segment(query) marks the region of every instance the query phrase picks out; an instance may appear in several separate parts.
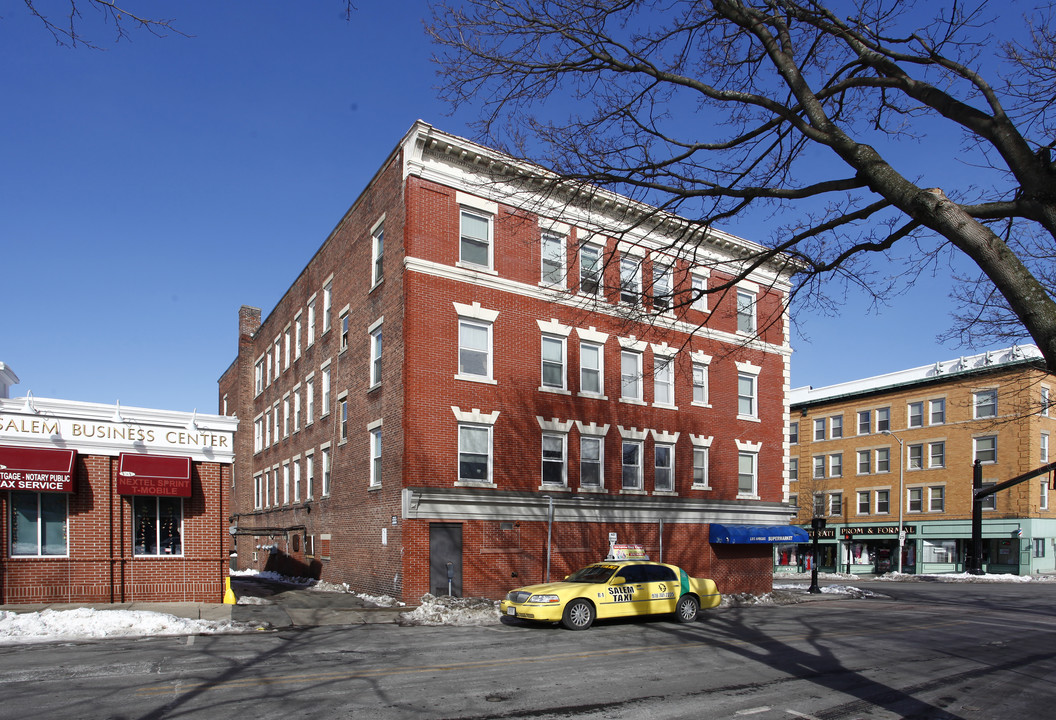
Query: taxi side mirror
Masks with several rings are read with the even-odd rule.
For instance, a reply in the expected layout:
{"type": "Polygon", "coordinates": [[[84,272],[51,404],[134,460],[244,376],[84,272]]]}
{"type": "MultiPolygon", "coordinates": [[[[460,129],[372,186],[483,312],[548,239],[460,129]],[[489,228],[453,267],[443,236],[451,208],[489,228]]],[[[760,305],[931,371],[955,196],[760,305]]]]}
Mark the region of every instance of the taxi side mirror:
{"type": "Polygon", "coordinates": [[[622,576],[616,576],[610,581],[610,585],[617,586],[626,584],[626,579],[622,576]]]}

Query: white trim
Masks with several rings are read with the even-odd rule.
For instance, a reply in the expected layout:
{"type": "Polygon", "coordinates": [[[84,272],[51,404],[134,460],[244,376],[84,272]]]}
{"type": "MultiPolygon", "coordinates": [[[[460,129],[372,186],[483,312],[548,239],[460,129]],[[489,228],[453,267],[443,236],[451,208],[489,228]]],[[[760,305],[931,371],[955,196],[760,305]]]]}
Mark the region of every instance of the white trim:
{"type": "Polygon", "coordinates": [[[541,430],[545,432],[556,433],[562,433],[566,434],[570,432],[571,428],[575,421],[571,420],[565,421],[561,421],[556,418],[550,420],[546,420],[540,416],[535,416],[538,422],[541,430]]]}
{"type": "Polygon", "coordinates": [[[610,424],[599,426],[594,422],[587,424],[577,420],[575,422],[578,429],[581,434],[591,436],[604,437],[607,433],[610,427],[610,424]]]}
{"type": "Polygon", "coordinates": [[[629,350],[640,353],[644,353],[649,344],[646,340],[638,340],[634,335],[627,338],[621,337],[617,338],[622,349],[629,350]]]}
{"type": "Polygon", "coordinates": [[[537,323],[539,328],[542,333],[566,338],[570,335],[573,328],[562,324],[557,319],[553,319],[546,321],[537,319],[537,323]]]}
{"type": "Polygon", "coordinates": [[[626,428],[618,424],[617,427],[622,439],[627,440],[631,440],[644,441],[651,430],[644,428],[640,430],[634,427],[626,428]]]}
{"type": "Polygon", "coordinates": [[[609,334],[598,331],[592,326],[587,329],[576,328],[577,335],[584,341],[600,345],[604,345],[607,341],[609,334]]]}
{"type": "Polygon", "coordinates": [[[488,200],[460,191],[456,191],[456,201],[458,205],[489,214],[493,216],[498,215],[498,205],[495,201],[488,200]]]}
{"type": "Polygon", "coordinates": [[[457,406],[451,406],[451,409],[457,421],[461,423],[465,423],[487,425],[494,425],[501,411],[496,411],[486,414],[481,412],[478,408],[474,408],[470,411],[463,411],[457,406]]]}
{"type": "Polygon", "coordinates": [[[499,311],[482,308],[479,302],[474,301],[471,305],[467,305],[456,302],[452,303],[457,315],[461,317],[473,319],[489,323],[494,323],[500,313],[499,311]]]}

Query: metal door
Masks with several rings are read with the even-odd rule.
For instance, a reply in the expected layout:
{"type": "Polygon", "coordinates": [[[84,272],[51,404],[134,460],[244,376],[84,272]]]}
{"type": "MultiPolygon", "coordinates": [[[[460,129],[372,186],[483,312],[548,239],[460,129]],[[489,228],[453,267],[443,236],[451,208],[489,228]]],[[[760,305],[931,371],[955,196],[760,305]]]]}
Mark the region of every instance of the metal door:
{"type": "Polygon", "coordinates": [[[430,591],[437,596],[452,595],[456,597],[462,597],[462,525],[457,523],[430,523],[430,591]]]}

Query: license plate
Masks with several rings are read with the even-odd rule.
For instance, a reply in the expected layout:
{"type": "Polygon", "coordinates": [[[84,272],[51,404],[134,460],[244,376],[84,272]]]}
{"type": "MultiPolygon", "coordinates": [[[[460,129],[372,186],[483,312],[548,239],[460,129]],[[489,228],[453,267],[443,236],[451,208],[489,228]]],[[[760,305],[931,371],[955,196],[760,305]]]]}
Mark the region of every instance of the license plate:
{"type": "Polygon", "coordinates": [[[512,606],[507,608],[507,615],[512,616],[516,616],[516,609],[512,606]]]}

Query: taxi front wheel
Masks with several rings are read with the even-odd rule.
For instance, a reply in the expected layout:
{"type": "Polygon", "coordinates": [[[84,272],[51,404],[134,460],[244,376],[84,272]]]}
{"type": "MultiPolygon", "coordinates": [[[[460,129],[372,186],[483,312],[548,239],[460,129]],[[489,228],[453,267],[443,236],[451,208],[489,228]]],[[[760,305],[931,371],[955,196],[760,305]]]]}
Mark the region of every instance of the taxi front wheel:
{"type": "Polygon", "coordinates": [[[595,617],[595,611],[593,605],[588,601],[581,599],[570,601],[565,607],[562,616],[561,624],[566,628],[570,630],[585,630],[591,626],[595,617]]]}
{"type": "Polygon", "coordinates": [[[699,604],[696,598],[691,595],[683,595],[679,600],[676,606],[675,615],[675,621],[682,623],[687,623],[695,621],[697,617],[699,609],[699,604]]]}

